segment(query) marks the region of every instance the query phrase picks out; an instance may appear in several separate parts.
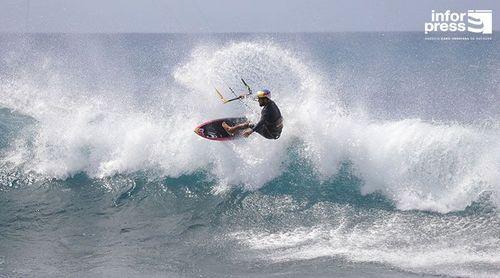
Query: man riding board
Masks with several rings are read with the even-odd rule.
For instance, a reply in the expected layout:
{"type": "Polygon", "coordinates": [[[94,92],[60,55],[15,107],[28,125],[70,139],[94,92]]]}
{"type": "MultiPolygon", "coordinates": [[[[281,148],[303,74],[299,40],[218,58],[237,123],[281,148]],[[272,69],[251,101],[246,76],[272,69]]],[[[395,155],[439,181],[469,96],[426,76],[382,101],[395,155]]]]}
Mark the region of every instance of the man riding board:
{"type": "Polygon", "coordinates": [[[263,107],[261,113],[261,118],[257,124],[253,124],[249,122],[242,123],[231,127],[227,123],[223,122],[222,125],[225,130],[230,134],[233,135],[243,129],[243,136],[248,137],[254,132],[256,132],[268,139],[278,139],[281,134],[283,126],[283,120],[279,109],[275,102],[271,100],[271,92],[266,89],[257,92],[257,97],[259,104],[259,106],[263,107]]]}

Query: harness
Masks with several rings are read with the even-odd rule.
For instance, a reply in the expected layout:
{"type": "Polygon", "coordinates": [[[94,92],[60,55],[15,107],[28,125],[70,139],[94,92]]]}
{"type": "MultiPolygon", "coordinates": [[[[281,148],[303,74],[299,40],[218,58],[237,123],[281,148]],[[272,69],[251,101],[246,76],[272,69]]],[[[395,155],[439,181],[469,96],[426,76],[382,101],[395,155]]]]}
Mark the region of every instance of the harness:
{"type": "MultiPolygon", "coordinates": [[[[265,125],[262,127],[269,136],[269,140],[270,139],[278,139],[280,136],[282,131],[283,125],[283,119],[281,116],[279,119],[273,122],[271,122],[265,121],[265,125]],[[274,127],[270,129],[269,127],[274,127]]],[[[264,136],[267,137],[268,137],[268,136],[264,136]]]]}

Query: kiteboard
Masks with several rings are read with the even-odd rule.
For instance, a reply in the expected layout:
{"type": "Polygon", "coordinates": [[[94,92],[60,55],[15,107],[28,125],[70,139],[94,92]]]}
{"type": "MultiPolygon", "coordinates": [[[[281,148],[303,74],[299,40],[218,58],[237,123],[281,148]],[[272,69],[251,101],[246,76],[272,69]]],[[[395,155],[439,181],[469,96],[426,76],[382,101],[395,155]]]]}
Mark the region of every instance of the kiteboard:
{"type": "Polygon", "coordinates": [[[243,117],[237,117],[233,118],[225,118],[213,120],[202,124],[196,127],[194,131],[196,134],[206,139],[218,141],[224,141],[236,139],[240,137],[240,133],[234,134],[235,135],[230,134],[223,128],[222,123],[224,122],[231,126],[243,123],[247,121],[247,118],[243,117]]]}

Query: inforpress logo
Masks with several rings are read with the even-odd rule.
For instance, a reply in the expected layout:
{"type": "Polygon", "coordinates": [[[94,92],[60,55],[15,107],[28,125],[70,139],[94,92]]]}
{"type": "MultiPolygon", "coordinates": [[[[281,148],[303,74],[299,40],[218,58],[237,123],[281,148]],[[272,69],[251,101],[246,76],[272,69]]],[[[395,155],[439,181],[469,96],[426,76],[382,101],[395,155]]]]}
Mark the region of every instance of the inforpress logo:
{"type": "Polygon", "coordinates": [[[425,23],[424,28],[425,35],[435,32],[458,34],[464,35],[467,32],[488,35],[492,34],[492,10],[468,10],[467,13],[461,12],[453,12],[449,10],[442,12],[431,10],[431,21],[425,23]]]}
{"type": "Polygon", "coordinates": [[[468,10],[468,25],[467,29],[469,32],[487,34],[492,34],[492,10],[468,10]]]}

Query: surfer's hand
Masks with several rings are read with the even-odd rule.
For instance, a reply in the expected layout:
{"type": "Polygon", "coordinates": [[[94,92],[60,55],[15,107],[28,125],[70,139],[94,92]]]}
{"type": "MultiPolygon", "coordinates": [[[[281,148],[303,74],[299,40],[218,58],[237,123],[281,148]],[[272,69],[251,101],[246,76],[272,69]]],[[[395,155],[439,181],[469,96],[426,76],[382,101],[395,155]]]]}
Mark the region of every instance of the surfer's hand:
{"type": "Polygon", "coordinates": [[[249,130],[245,130],[243,134],[244,137],[246,137],[250,136],[253,132],[253,130],[251,129],[247,129],[249,130]]]}

